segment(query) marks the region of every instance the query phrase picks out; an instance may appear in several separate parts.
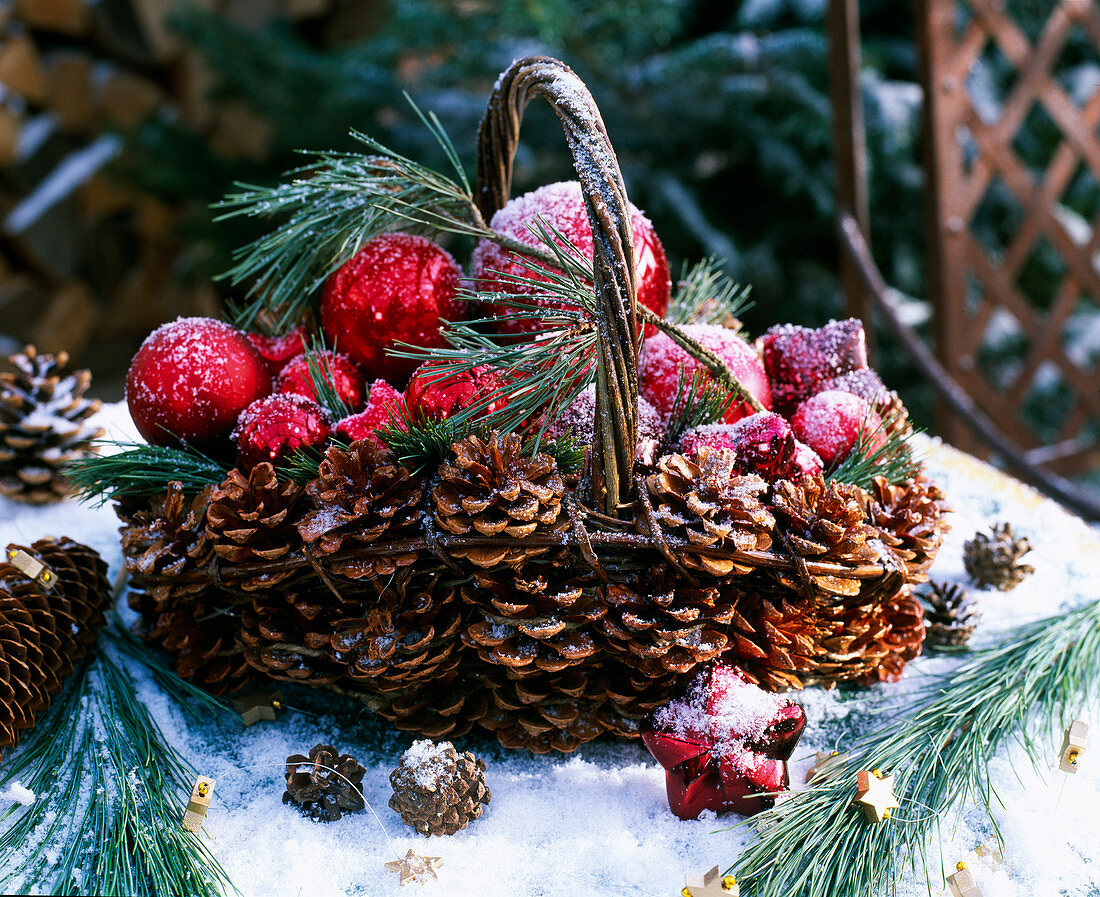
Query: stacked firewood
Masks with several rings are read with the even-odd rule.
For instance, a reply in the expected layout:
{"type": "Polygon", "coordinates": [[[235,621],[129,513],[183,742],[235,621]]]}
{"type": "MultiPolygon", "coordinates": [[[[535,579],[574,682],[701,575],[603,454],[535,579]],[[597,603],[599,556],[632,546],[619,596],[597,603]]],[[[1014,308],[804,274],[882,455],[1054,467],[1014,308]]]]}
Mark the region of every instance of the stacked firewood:
{"type": "MultiPolygon", "coordinates": [[[[67,350],[75,361],[95,366],[101,358],[128,357],[140,337],[161,322],[181,315],[217,313],[218,298],[205,279],[180,277],[186,266],[177,210],[125,183],[116,170],[130,134],[151,118],[162,117],[195,132],[225,158],[263,159],[268,153],[269,123],[240,101],[212,98],[215,79],[197,51],[181,40],[170,24],[180,0],[0,0],[0,308],[4,322],[0,334],[0,356],[30,341],[47,353],[67,350]]],[[[367,23],[377,0],[201,0],[201,5],[247,28],[262,29],[281,19],[301,27],[355,30],[356,15],[367,23]]]]}

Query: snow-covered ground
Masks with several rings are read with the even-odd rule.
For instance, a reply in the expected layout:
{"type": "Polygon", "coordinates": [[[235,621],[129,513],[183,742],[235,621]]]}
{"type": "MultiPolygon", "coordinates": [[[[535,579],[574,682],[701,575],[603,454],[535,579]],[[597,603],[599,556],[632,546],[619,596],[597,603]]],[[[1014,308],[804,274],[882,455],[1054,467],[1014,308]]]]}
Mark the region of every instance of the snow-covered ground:
{"type": "MultiPolygon", "coordinates": [[[[732,864],[747,833],[723,830],[740,817],[679,822],[667,809],[663,771],[638,743],[597,743],[564,757],[507,752],[485,737],[456,739],[456,748],[471,750],[487,762],[492,799],[483,817],[453,837],[426,839],[413,833],[388,806],[388,775],[414,737],[396,731],[353,702],[308,689],[284,689],[285,703],[297,709],[247,729],[228,719],[191,726],[149,681],[143,680],[140,693],[172,743],[217,785],[204,829],[212,849],[244,895],[384,895],[400,893],[397,876],[383,865],[408,850],[443,858],[438,881],[425,885],[423,894],[484,896],[678,895],[687,872],[732,864]],[[378,816],[368,811],[330,824],[312,823],[281,803],[284,758],[321,742],[332,743],[365,765],[364,794],[378,816]]],[[[1005,841],[1003,862],[974,854],[975,847],[996,842],[983,810],[971,806],[942,824],[942,862],[949,872],[958,860],[968,861],[985,897],[1100,896],[1100,743],[1083,755],[1079,774],[1069,777],[1055,770],[1059,744],[1049,745],[1050,767],[1036,772],[1021,749],[1002,750],[991,766],[995,787],[1005,806],[993,808],[1005,841]]],[[[1027,489],[956,452],[931,443],[929,466],[954,505],[953,528],[932,572],[936,578],[963,581],[962,544],[977,530],[1004,519],[1032,540],[1035,574],[1010,594],[979,593],[984,618],[972,644],[989,644],[1008,628],[1100,597],[1100,540],[1086,525],[1027,489]]],[[[909,666],[902,685],[840,693],[814,688],[795,696],[806,708],[810,723],[792,762],[791,784],[798,789],[816,750],[843,749],[844,740],[872,725],[865,711],[877,698],[943,673],[952,661],[922,657],[909,666]]],[[[50,535],[68,535],[96,547],[118,571],[117,521],[109,506],[97,509],[74,504],[31,510],[0,499],[0,546],[50,535]]],[[[102,415],[116,437],[128,433],[125,406],[109,406],[102,415]]],[[[904,897],[929,894],[923,875],[902,882],[904,897]]],[[[1082,706],[1076,714],[1100,733],[1099,708],[1082,706]]],[[[26,796],[11,790],[0,795],[0,809],[26,796]]],[[[931,894],[947,893],[934,881],[931,894]]]]}

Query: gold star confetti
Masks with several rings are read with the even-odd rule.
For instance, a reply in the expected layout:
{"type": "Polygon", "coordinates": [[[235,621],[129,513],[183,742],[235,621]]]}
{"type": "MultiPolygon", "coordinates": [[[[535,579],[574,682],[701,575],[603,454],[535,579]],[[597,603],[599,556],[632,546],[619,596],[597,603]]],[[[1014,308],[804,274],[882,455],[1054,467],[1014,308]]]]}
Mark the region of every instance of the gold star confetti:
{"type": "Polygon", "coordinates": [[[422,883],[429,877],[438,878],[436,871],[441,865],[441,857],[422,857],[409,848],[404,859],[387,862],[385,868],[400,873],[400,884],[405,885],[413,882],[422,883]]]}
{"type": "Polygon", "coordinates": [[[857,781],[858,793],[854,802],[860,806],[868,820],[874,823],[881,823],[890,818],[892,810],[900,807],[892,791],[894,776],[884,776],[877,770],[857,772],[857,781]]]}

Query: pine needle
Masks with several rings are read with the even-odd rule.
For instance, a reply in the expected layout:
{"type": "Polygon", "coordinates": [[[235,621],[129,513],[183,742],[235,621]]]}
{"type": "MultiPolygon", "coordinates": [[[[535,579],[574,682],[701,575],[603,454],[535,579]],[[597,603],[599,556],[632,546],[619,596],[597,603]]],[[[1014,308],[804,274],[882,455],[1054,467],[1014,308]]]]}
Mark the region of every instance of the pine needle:
{"type": "Polygon", "coordinates": [[[740,318],[753,304],[749,297],[751,287],[735,283],[722,269],[722,264],[716,256],[709,256],[689,268],[685,262],[683,276],[671,300],[666,319],[675,324],[711,324],[723,326],[736,332],[741,330],[740,318]]]}
{"type": "Polygon", "coordinates": [[[163,495],[169,481],[180,481],[186,493],[197,493],[207,486],[221,483],[229,471],[225,466],[190,447],[177,448],[125,442],[101,442],[97,445],[113,453],[92,456],[75,461],[66,467],[66,476],[79,500],[101,504],[113,498],[127,496],[151,498],[163,495]]]}
{"type": "Polygon", "coordinates": [[[908,426],[898,428],[893,425],[901,416],[901,411],[893,411],[873,427],[866,421],[861,424],[855,445],[849,455],[826,476],[826,480],[855,485],[868,491],[876,477],[882,477],[892,484],[900,484],[916,476],[922,467],[921,460],[913,450],[910,440],[916,431],[908,426]],[[876,443],[881,437],[884,441],[876,447],[876,443]]]}
{"type": "Polygon", "coordinates": [[[277,475],[280,480],[288,478],[302,487],[318,477],[320,463],[324,459],[325,453],[330,446],[345,449],[349,448],[349,443],[339,438],[330,438],[323,447],[302,446],[293,451],[283,463],[277,467],[277,475]]]}
{"type": "MultiPolygon", "coordinates": [[[[912,711],[903,719],[895,719],[853,746],[824,783],[790,796],[778,806],[746,821],[760,833],[732,868],[740,883],[742,897],[862,897],[895,894],[906,862],[927,869],[926,850],[948,811],[969,797],[978,797],[988,810],[993,793],[988,771],[989,760],[1008,738],[1022,742],[1037,769],[1043,769],[1056,756],[1061,737],[1054,726],[1063,726],[1097,691],[1100,681],[1100,602],[1092,602],[1055,619],[1046,619],[1020,627],[996,647],[977,652],[943,680],[938,678],[903,700],[912,711]],[[870,824],[850,805],[855,795],[855,772],[875,768],[895,776],[894,790],[902,807],[883,825],[870,824]]],[[[938,866],[931,880],[942,886],[938,866]]]]}
{"type": "MultiPolygon", "coordinates": [[[[128,670],[113,659],[107,643],[146,663],[148,653],[121,632],[117,620],[101,641],[96,658],[82,668],[6,764],[0,785],[18,780],[37,796],[29,807],[13,806],[2,817],[12,821],[0,838],[0,886],[7,893],[72,893],[196,897],[237,891],[202,839],[181,829],[182,815],[196,772],[171,746],[136,694],[136,685],[128,670]]],[[[154,662],[151,671],[172,697],[201,698],[208,709],[222,707],[154,662]]]]}
{"type": "Polygon", "coordinates": [[[352,414],[353,410],[344,401],[336,388],[336,374],[332,363],[327,355],[323,337],[314,340],[314,345],[306,355],[308,374],[317,401],[333,423],[340,421],[352,414]]]}
{"type": "Polygon", "coordinates": [[[730,408],[741,399],[736,391],[731,391],[714,382],[706,372],[697,368],[688,382],[685,365],[680,365],[678,369],[676,396],[670,413],[665,435],[666,442],[675,442],[686,432],[696,427],[718,422],[724,419],[730,408]]]}

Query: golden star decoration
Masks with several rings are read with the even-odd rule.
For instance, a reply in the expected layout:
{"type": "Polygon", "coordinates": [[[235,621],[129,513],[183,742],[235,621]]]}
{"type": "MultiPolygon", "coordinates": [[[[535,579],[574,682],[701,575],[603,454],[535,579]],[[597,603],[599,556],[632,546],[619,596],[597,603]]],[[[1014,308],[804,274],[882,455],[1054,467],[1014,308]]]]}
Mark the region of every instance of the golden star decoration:
{"type": "Polygon", "coordinates": [[[385,866],[387,870],[395,871],[400,874],[400,884],[404,885],[414,882],[425,882],[428,876],[438,878],[436,871],[441,865],[441,857],[422,857],[409,848],[404,859],[387,862],[385,866]]]}
{"type": "Polygon", "coordinates": [[[891,811],[900,807],[892,790],[894,776],[884,776],[876,770],[864,770],[857,773],[857,796],[854,802],[860,806],[868,820],[874,823],[881,823],[890,818],[891,811]]]}

